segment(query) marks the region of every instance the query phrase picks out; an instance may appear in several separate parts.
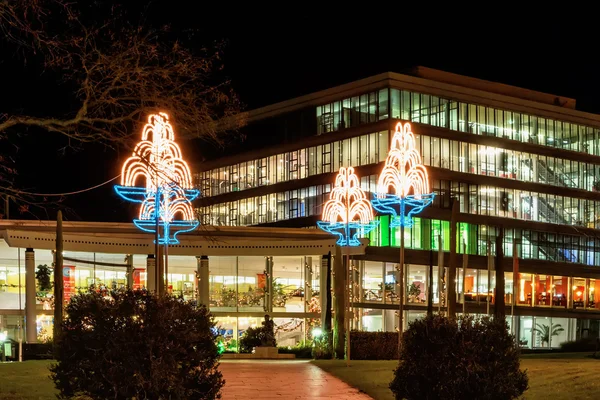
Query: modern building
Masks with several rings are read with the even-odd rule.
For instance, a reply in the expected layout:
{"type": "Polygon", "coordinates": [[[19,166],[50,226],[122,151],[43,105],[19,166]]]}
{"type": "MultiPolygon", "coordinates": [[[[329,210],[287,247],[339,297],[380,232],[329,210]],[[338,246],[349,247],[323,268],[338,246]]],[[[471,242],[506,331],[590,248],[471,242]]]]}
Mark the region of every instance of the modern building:
{"type": "MultiPolygon", "coordinates": [[[[249,327],[260,326],[265,314],[269,313],[277,325],[277,339],[280,346],[294,345],[306,339],[309,326],[320,326],[323,281],[330,261],[329,253],[335,251],[335,238],[327,233],[289,228],[204,227],[197,231],[179,235],[180,244],[169,246],[169,264],[166,272],[168,291],[185,299],[208,305],[226,342],[235,348],[235,341],[249,327]]],[[[56,222],[38,221],[0,220],[0,332],[6,332],[11,340],[28,342],[45,341],[51,336],[53,320],[53,291],[42,288],[43,266],[53,267],[56,244],[56,222]]],[[[124,287],[156,289],[153,235],[141,232],[131,223],[65,222],[63,226],[65,299],[80,291],[87,291],[92,285],[101,291],[124,287]]],[[[366,244],[353,249],[354,255],[364,254],[366,244]]]]}
{"type": "MultiPolygon", "coordinates": [[[[503,239],[506,312],[509,323],[524,348],[552,347],[583,336],[599,336],[600,326],[600,115],[578,111],[572,99],[419,67],[405,74],[385,73],[248,112],[244,149],[200,164],[195,178],[204,196],[195,203],[205,224],[217,226],[270,226],[315,228],[339,168],[354,166],[364,190],[373,193],[397,123],[410,122],[436,198],[415,220],[414,227],[405,230],[405,297],[400,300],[397,295],[399,229],[390,228],[388,216],[378,215],[379,227],[369,234],[370,244],[364,256],[354,256],[352,270],[355,276],[353,326],[359,330],[397,330],[398,301],[404,302],[405,323],[425,315],[428,289],[433,291],[434,306],[443,309],[438,291],[438,263],[448,267],[450,204],[454,197],[460,202],[458,240],[461,266],[457,274],[458,311],[484,315],[494,301],[495,278],[489,262],[495,252],[492,244],[501,226],[505,234],[503,239]],[[518,273],[513,276],[513,243],[517,244],[518,273]],[[432,282],[428,277],[430,261],[434,270],[432,282]],[[445,257],[439,255],[440,242],[445,257]]],[[[222,304],[228,293],[217,288],[211,292],[211,304],[222,304]]]]}

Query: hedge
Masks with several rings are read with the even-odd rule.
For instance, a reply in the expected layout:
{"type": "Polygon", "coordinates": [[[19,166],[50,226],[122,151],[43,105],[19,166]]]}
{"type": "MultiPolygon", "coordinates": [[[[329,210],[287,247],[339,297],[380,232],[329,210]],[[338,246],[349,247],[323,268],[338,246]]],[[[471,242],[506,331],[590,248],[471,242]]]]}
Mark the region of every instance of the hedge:
{"type": "Polygon", "coordinates": [[[564,352],[584,352],[599,351],[600,342],[600,338],[594,338],[589,337],[585,338],[581,338],[577,340],[564,342],[560,344],[560,350],[564,352]]]}
{"type": "Polygon", "coordinates": [[[23,343],[22,347],[23,351],[23,360],[38,360],[53,359],[53,343],[23,343]]]}
{"type": "Polygon", "coordinates": [[[350,337],[350,355],[353,360],[385,360],[398,359],[398,332],[376,332],[352,331],[350,337]]]}
{"type": "Polygon", "coordinates": [[[281,354],[295,354],[297,359],[312,359],[312,346],[296,346],[292,347],[279,347],[277,351],[281,354]]]}

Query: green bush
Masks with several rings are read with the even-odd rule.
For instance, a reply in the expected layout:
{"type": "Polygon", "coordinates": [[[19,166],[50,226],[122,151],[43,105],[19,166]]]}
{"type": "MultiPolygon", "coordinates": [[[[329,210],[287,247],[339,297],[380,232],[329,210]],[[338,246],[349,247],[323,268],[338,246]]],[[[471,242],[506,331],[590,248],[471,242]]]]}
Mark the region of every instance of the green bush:
{"type": "Polygon", "coordinates": [[[600,345],[599,341],[600,339],[596,338],[586,337],[588,338],[581,338],[577,340],[573,341],[564,342],[560,344],[560,350],[564,352],[586,352],[599,351],[600,349],[597,347],[600,345]]]}
{"type": "Polygon", "coordinates": [[[300,344],[293,347],[279,347],[277,351],[281,354],[295,354],[295,357],[299,359],[312,359],[312,345],[308,344],[300,344]]]}
{"type": "Polygon", "coordinates": [[[192,399],[216,399],[224,383],[221,373],[217,370],[219,356],[215,342],[216,336],[213,319],[206,307],[198,307],[182,299],[169,296],[158,297],[146,291],[113,291],[108,299],[95,291],[74,296],[66,307],[62,331],[56,342],[57,363],[51,366],[51,374],[61,398],[70,398],[83,395],[93,399],[192,399]]]}
{"type": "Polygon", "coordinates": [[[239,353],[251,353],[254,348],[261,345],[262,331],[262,327],[257,327],[255,328],[249,327],[243,334],[239,341],[239,353]]]}
{"type": "Polygon", "coordinates": [[[520,371],[519,349],[513,336],[509,334],[506,320],[496,320],[485,317],[479,320],[469,316],[454,321],[439,315],[435,315],[411,322],[408,330],[403,334],[399,365],[395,372],[395,377],[389,386],[397,399],[479,399],[502,400],[519,398],[528,387],[528,379],[525,371],[520,371]]]}
{"type": "Polygon", "coordinates": [[[323,331],[321,335],[318,337],[313,338],[312,345],[312,350],[311,354],[314,359],[333,359],[332,338],[332,331],[323,331]]]}
{"type": "Polygon", "coordinates": [[[352,331],[350,337],[350,353],[351,359],[360,360],[383,360],[398,359],[398,332],[376,332],[352,331]]]}

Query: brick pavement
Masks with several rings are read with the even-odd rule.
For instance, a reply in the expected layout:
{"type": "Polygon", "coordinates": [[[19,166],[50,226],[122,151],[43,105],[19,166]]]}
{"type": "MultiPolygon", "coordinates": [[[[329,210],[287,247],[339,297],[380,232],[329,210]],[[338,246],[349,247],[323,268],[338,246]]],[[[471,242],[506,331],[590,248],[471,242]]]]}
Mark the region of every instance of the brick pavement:
{"type": "Polygon", "coordinates": [[[226,400],[249,399],[288,399],[292,400],[309,399],[328,399],[373,400],[370,396],[360,392],[342,381],[305,360],[221,360],[220,369],[226,382],[222,390],[222,398],[226,400]]]}

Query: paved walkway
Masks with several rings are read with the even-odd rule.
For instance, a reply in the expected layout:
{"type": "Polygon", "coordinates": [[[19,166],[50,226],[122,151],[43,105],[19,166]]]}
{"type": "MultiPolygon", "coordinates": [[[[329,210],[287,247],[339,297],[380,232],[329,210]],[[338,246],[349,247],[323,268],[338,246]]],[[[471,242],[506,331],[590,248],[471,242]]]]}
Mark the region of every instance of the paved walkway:
{"type": "Polygon", "coordinates": [[[263,360],[221,360],[220,369],[226,382],[222,390],[222,398],[226,400],[247,399],[289,399],[293,400],[306,399],[328,399],[373,400],[370,396],[360,392],[339,379],[331,375],[305,360],[279,360],[275,361],[263,360]]]}

